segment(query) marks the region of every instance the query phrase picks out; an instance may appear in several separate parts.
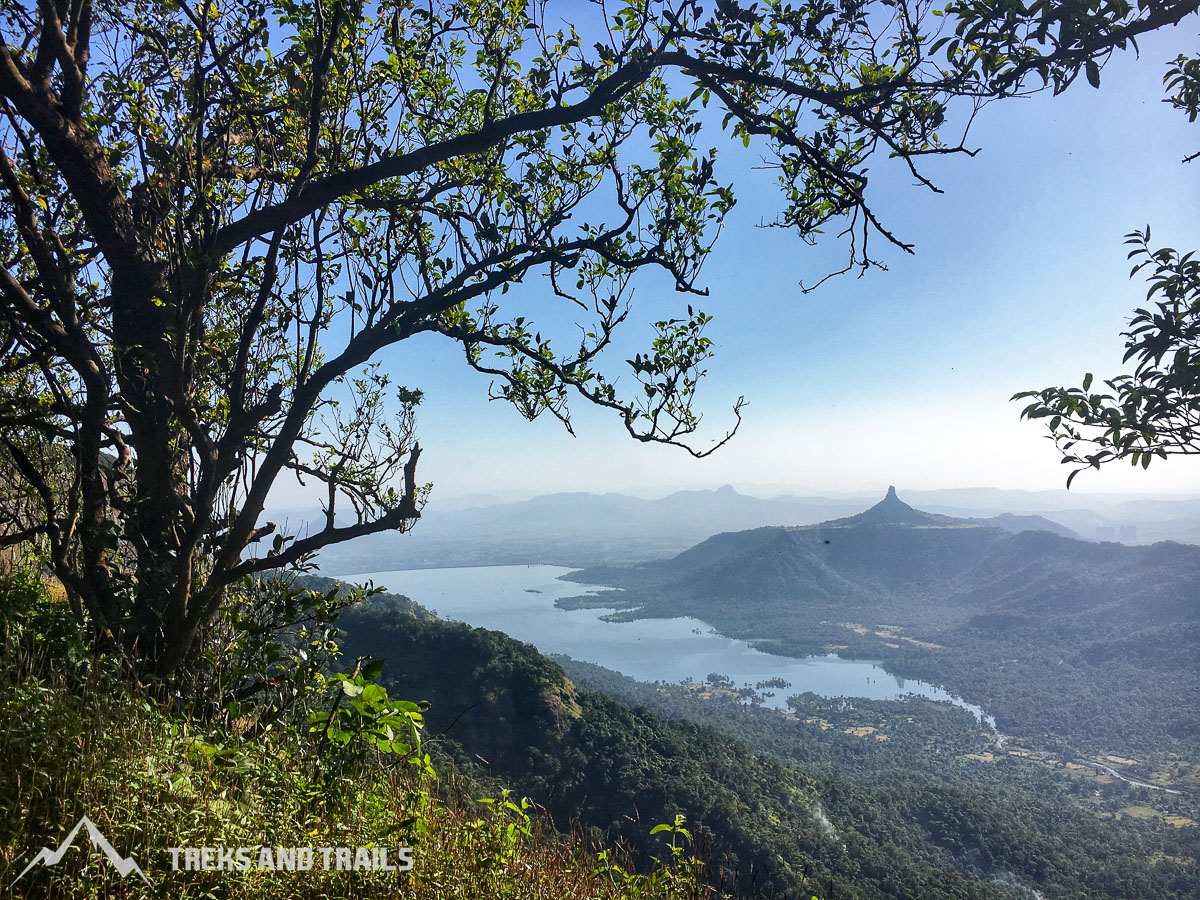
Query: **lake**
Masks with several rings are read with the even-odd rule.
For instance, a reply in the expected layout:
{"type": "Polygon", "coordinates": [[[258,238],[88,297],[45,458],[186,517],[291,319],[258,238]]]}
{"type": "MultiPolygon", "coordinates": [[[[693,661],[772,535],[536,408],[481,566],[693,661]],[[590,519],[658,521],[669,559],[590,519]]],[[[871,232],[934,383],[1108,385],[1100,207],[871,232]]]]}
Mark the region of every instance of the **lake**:
{"type": "Polygon", "coordinates": [[[786,710],[786,696],[809,691],[828,697],[854,697],[885,700],[914,695],[958,705],[995,728],[989,715],[935,685],[891,675],[876,662],[842,659],[834,655],[794,658],[761,652],[744,641],[713,634],[706,623],[689,617],[613,623],[601,620],[604,609],[562,610],[553,605],[558,598],[598,592],[607,588],[557,580],[571,569],[545,565],[531,565],[382,571],[344,576],[346,582],[368,582],[409,597],[444,618],[504,632],[519,640],[531,643],[544,653],[557,653],[612,669],[644,682],[702,681],[710,672],[726,675],[739,687],[781,677],[792,687],[765,691],[766,705],[786,710]]]}

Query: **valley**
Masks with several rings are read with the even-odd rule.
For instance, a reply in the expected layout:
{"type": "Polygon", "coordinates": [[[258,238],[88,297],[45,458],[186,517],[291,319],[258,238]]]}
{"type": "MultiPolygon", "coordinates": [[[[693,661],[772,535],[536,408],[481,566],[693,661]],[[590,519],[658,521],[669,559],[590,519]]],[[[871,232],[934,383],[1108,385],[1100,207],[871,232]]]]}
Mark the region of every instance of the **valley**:
{"type": "Polygon", "coordinates": [[[0,877],[5,897],[72,900],[1200,900],[1200,231],[1195,227],[1200,0],[567,0],[265,1],[3,0],[0,24],[0,877]]]}
{"type": "Polygon", "coordinates": [[[523,566],[375,572],[366,577],[436,610],[439,618],[410,619],[411,610],[371,604],[347,614],[347,641],[353,651],[403,662],[384,677],[392,693],[431,701],[430,724],[464,770],[512,785],[544,806],[560,825],[573,820],[642,848],[634,821],[683,813],[697,826],[726,883],[776,896],[797,891],[840,897],[1193,897],[1200,891],[1200,753],[1197,745],[1200,548],[1176,544],[1136,547],[1091,543],[1044,531],[1014,531],[914,509],[893,492],[865,512],[815,525],[719,534],[662,561],[581,569],[523,566]]]}
{"type": "Polygon", "coordinates": [[[626,567],[593,567],[570,574],[568,579],[612,585],[615,591],[596,595],[594,604],[621,603],[620,620],[692,614],[732,637],[773,636],[763,650],[795,656],[834,651],[845,657],[879,659],[890,672],[944,685],[994,714],[1000,731],[1045,750],[1111,753],[1121,756],[1163,752],[1193,754],[1200,745],[1200,548],[1171,542],[1142,547],[1087,543],[1041,531],[1013,533],[913,509],[893,494],[864,514],[815,526],[770,528],[715,536],[669,560],[626,567]]]}

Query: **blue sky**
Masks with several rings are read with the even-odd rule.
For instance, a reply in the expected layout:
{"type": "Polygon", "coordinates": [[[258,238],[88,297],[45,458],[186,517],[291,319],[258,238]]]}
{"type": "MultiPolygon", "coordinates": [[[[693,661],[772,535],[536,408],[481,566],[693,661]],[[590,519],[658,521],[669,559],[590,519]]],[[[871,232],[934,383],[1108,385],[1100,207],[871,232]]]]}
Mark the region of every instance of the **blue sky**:
{"type": "MultiPolygon", "coordinates": [[[[734,485],[750,491],[881,491],[889,484],[918,489],[985,485],[1036,490],[1062,487],[1066,472],[1037,424],[1019,421],[1013,392],[1121,372],[1122,328],[1145,294],[1142,282],[1130,282],[1122,235],[1149,222],[1157,245],[1200,248],[1200,162],[1181,166],[1181,157],[1200,148],[1200,128],[1162,102],[1165,61],[1198,45],[1194,24],[1143,40],[1140,60],[1126,52],[1106,66],[1099,91],[1080,80],[1066,94],[996,102],[981,113],[969,140],[979,156],[931,159],[923,170],[946,192],[939,196],[914,185],[911,176],[881,159],[873,164],[874,207],[893,232],[916,245],[916,256],[882,250],[890,271],[834,279],[807,296],[797,286],[841,266],[845,248],[831,240],[813,249],[783,230],[755,228],[755,223],[773,217],[779,202],[770,174],[754,170],[758,156],[716,135],[724,180],[735,180],[739,202],[702,277],[712,294],[698,305],[715,318],[709,330],[717,351],[699,401],[713,435],[732,422],[729,409],[738,395],[746,396],[745,422],[734,441],[710,458],[696,461],[680,450],[632,442],[614,417],[574,404],[575,439],[551,419],[526,424],[511,407],[487,401],[487,379],[466,369],[456,348],[433,338],[407,342],[382,359],[399,381],[426,391],[419,422],[422,479],[434,482],[434,500],[465,494],[530,495],[561,490],[616,491],[659,496],[677,488],[734,485]]],[[[1200,493],[1200,465],[1196,459],[1173,459],[1136,472],[1124,467],[1081,476],[1072,490],[1200,493]]],[[[646,323],[687,303],[654,278],[639,283],[625,350],[646,341],[646,323]]],[[[541,290],[530,285],[510,292],[509,303],[541,290]]],[[[611,358],[609,371],[620,371],[625,353],[611,358]]]]}

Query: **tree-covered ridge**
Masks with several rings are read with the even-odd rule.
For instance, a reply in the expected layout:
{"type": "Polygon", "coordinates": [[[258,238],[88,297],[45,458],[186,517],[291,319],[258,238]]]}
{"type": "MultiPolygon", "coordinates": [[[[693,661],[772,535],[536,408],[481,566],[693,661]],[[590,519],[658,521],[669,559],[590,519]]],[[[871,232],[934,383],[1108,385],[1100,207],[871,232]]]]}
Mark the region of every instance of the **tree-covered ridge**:
{"type": "MultiPolygon", "coordinates": [[[[626,704],[644,706],[661,715],[707,724],[758,751],[798,762],[820,787],[823,812],[842,836],[854,828],[882,843],[900,842],[917,855],[926,842],[938,846],[959,865],[1019,896],[1035,887],[1046,896],[1186,896],[1195,891],[1195,859],[1200,848],[1200,764],[1182,764],[1167,771],[1184,793],[1176,796],[1129,785],[1071,759],[1032,752],[1009,741],[1003,747],[963,709],[914,697],[901,701],[872,701],[859,698],[823,698],[808,693],[790,698],[792,713],[784,715],[718,694],[708,697],[690,686],[640,683],[613,671],[564,657],[555,657],[578,684],[602,691],[626,704]]],[[[1098,758],[1130,772],[1129,762],[1098,758]]],[[[1143,765],[1137,767],[1138,777],[1151,777],[1143,765]]]]}
{"type": "MultiPolygon", "coordinates": [[[[390,616],[410,616],[420,619],[437,618],[434,614],[424,607],[407,597],[389,592],[381,588],[372,588],[372,607],[378,609],[386,609],[390,616]]],[[[332,592],[340,598],[346,597],[354,592],[355,588],[346,582],[310,572],[293,575],[290,579],[291,583],[302,590],[324,593],[332,592]]]]}
{"type": "MultiPolygon", "coordinates": [[[[544,805],[560,828],[574,820],[629,843],[645,858],[644,824],[669,809],[687,816],[704,854],[716,868],[715,879],[739,892],[837,892],[835,896],[890,897],[878,873],[860,874],[857,863],[836,853],[817,812],[819,785],[802,771],[705,727],[667,720],[643,710],[623,708],[597,692],[579,692],[558,666],[529,646],[501,634],[460,624],[396,619],[368,604],[344,618],[346,644],[356,651],[406,661],[383,679],[394,694],[430,699],[429,730],[457,744],[461,764],[488,772],[544,805]]],[[[890,846],[880,851],[876,865],[913,893],[991,898],[1003,895],[938,858],[910,857],[904,847],[890,846]]]]}
{"type": "Polygon", "coordinates": [[[715,536],[670,560],[637,566],[584,569],[567,578],[622,589],[584,602],[625,607],[617,618],[694,615],[732,636],[753,639],[767,633],[780,639],[764,649],[795,655],[837,651],[857,658],[883,659],[891,671],[941,684],[996,714],[1001,731],[1056,749],[1063,745],[1135,756],[1148,750],[1194,755],[1200,729],[1194,698],[1200,685],[1195,653],[1200,611],[1194,599],[1200,579],[1200,548],[1168,542],[1142,547],[1080,541],[1041,531],[1010,533],[964,520],[931,522],[855,522],[851,519],[800,528],[768,528],[715,536]]]}
{"type": "Polygon", "coordinates": [[[991,734],[962,709],[920,701],[894,703],[797,697],[793,717],[736,703],[702,700],[684,686],[644,686],[622,676],[563,658],[550,662],[531,647],[501,634],[456,623],[397,618],[367,602],[344,618],[346,646],[406,662],[385,679],[395,694],[431,699],[430,731],[443,734],[462,766],[504,780],[546,807],[560,827],[573,819],[626,840],[642,853],[638,825],[670,809],[686,814],[710,859],[735,888],[764,887],[842,897],[1001,897],[1027,886],[1070,895],[1189,897],[1198,874],[1181,861],[1197,850],[1200,828],[1170,825],[1163,813],[1136,820],[1126,810],[1149,801],[1136,789],[1090,780],[1059,764],[1010,757],[998,752],[991,734]],[[1095,787],[1105,787],[1105,800],[1092,802],[1095,787]]]}

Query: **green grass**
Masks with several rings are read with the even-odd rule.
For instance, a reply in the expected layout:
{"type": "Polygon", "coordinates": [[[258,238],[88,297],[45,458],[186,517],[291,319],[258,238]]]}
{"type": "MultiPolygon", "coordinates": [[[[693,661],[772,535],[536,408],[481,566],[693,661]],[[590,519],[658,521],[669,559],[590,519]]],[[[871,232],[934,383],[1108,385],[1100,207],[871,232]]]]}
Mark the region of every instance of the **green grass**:
{"type": "Polygon", "coordinates": [[[349,770],[332,770],[316,760],[310,736],[283,728],[261,734],[246,720],[224,730],[175,714],[166,706],[128,691],[113,666],[86,653],[82,630],[30,572],[0,574],[0,759],[7,761],[0,769],[0,883],[6,888],[43,846],[54,848],[85,813],[121,854],[134,856],[153,884],[147,888],[134,874],[122,880],[81,835],[58,866],[33,868],[11,891],[12,897],[63,898],[331,898],[520,898],[622,900],[696,900],[712,896],[676,831],[666,831],[661,867],[638,875],[621,852],[589,847],[581,834],[561,836],[525,802],[506,795],[478,800],[479,787],[447,769],[435,777],[426,767],[369,756],[349,770]],[[403,873],[325,871],[319,864],[307,872],[173,872],[168,847],[367,847],[413,847],[413,870],[403,873]]]}

